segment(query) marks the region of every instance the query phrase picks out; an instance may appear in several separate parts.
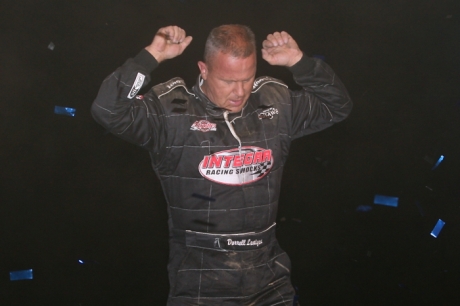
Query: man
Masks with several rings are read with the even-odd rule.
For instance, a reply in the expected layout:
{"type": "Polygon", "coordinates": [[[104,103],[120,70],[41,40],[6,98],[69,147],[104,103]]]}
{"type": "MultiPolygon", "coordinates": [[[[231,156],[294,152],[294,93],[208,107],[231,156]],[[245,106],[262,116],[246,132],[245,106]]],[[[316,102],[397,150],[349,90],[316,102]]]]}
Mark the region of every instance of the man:
{"type": "Polygon", "coordinates": [[[193,40],[180,28],[172,25],[158,30],[151,44],[109,76],[103,83],[92,108],[93,117],[112,133],[149,151],[154,169],[161,182],[168,205],[170,240],[170,257],[168,266],[170,286],[168,305],[292,305],[294,293],[290,280],[290,260],[275,238],[275,224],[282,172],[292,140],[323,129],[346,118],[351,110],[352,103],[342,83],[328,65],[321,61],[304,55],[293,38],[287,32],[276,32],[267,36],[262,45],[262,56],[269,64],[288,67],[303,90],[292,91],[281,81],[268,77],[256,78],[256,50],[254,34],[248,27],[239,25],[224,25],[212,30],[206,42],[204,60],[198,63],[200,74],[195,87],[188,89],[182,79],[177,78],[155,86],[144,95],[136,95],[149,78],[149,74],[162,62],[180,55],[193,40]]]}

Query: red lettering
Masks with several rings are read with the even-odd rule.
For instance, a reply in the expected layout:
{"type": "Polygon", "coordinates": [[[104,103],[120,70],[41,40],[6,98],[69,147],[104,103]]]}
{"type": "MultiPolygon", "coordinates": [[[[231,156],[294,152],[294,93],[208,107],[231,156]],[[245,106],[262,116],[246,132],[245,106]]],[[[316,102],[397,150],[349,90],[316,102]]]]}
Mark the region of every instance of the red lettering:
{"type": "Polygon", "coordinates": [[[252,153],[247,153],[244,158],[244,165],[251,165],[251,164],[253,160],[254,153],[250,152],[252,153]]]}
{"type": "Polygon", "coordinates": [[[263,162],[267,161],[271,161],[271,150],[267,150],[263,151],[263,162]]]}
{"type": "Polygon", "coordinates": [[[205,169],[208,167],[209,157],[210,156],[205,156],[202,163],[202,168],[205,169]]]}
{"type": "Polygon", "coordinates": [[[244,155],[244,154],[242,155],[236,155],[234,156],[233,165],[234,168],[239,167],[241,167],[243,163],[244,155]]]}
{"type": "Polygon", "coordinates": [[[234,156],[230,155],[222,157],[225,159],[225,163],[224,166],[225,168],[229,168],[232,160],[233,160],[234,156]]]}
{"type": "Polygon", "coordinates": [[[210,168],[215,167],[220,168],[221,166],[222,160],[222,156],[220,156],[212,155],[210,160],[209,165],[210,168]]]}
{"type": "Polygon", "coordinates": [[[255,152],[255,153],[253,161],[254,164],[261,163],[262,163],[262,153],[264,152],[260,151],[259,151],[255,152]]]}

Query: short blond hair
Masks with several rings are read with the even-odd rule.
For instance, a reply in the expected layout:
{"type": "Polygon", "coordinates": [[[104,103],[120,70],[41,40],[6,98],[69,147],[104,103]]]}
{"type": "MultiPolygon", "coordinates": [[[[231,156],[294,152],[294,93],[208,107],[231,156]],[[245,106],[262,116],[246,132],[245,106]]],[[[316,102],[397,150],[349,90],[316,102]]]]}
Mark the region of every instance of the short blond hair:
{"type": "Polygon", "coordinates": [[[226,53],[238,58],[245,58],[255,53],[256,51],[256,47],[255,36],[253,32],[248,26],[236,24],[232,24],[228,25],[222,25],[213,29],[208,36],[205,46],[204,57],[204,62],[209,63],[214,55],[218,52],[226,53]]]}

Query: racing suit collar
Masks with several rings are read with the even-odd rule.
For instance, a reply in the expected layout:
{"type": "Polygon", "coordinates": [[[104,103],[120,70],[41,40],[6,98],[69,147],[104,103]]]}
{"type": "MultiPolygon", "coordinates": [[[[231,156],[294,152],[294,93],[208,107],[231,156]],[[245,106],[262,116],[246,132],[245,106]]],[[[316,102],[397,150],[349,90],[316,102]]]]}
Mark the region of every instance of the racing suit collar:
{"type": "MultiPolygon", "coordinates": [[[[199,75],[196,83],[193,87],[192,89],[199,99],[204,105],[207,113],[211,116],[214,117],[224,120],[224,119],[223,115],[225,111],[229,111],[227,109],[219,107],[210,100],[201,89],[201,85],[203,81],[201,77],[201,75],[199,75]]],[[[241,116],[241,114],[243,110],[247,107],[248,101],[247,101],[245,105],[243,107],[242,111],[235,113],[229,113],[230,118],[232,119],[236,117],[241,116]]]]}

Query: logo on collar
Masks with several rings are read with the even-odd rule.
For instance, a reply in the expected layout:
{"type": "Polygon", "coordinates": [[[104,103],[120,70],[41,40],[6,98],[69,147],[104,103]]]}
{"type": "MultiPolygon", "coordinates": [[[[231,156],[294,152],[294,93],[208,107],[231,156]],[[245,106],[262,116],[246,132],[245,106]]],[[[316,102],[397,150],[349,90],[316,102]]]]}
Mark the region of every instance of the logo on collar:
{"type": "Polygon", "coordinates": [[[260,78],[254,81],[253,86],[253,90],[255,89],[264,82],[269,81],[267,80],[271,80],[271,78],[269,77],[264,77],[260,78]]]}
{"type": "Polygon", "coordinates": [[[194,122],[191,127],[190,130],[197,131],[205,132],[212,131],[216,131],[216,124],[214,123],[212,123],[206,120],[200,120],[194,122]]]}
{"type": "Polygon", "coordinates": [[[272,107],[265,110],[260,113],[259,113],[258,117],[260,120],[265,119],[273,119],[273,116],[278,114],[278,110],[277,109],[272,107]]]}
{"type": "Polygon", "coordinates": [[[186,84],[182,81],[184,80],[178,79],[177,78],[175,79],[169,83],[166,84],[166,87],[169,89],[173,88],[173,87],[181,85],[183,86],[186,84]]]}

